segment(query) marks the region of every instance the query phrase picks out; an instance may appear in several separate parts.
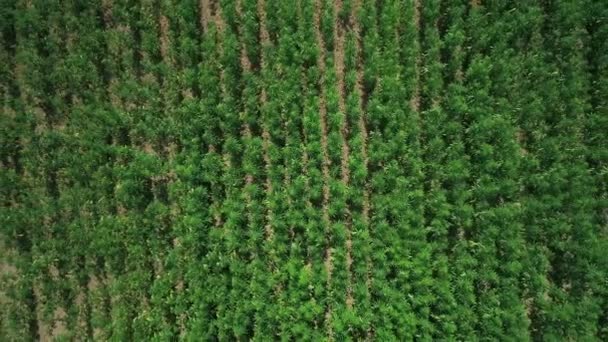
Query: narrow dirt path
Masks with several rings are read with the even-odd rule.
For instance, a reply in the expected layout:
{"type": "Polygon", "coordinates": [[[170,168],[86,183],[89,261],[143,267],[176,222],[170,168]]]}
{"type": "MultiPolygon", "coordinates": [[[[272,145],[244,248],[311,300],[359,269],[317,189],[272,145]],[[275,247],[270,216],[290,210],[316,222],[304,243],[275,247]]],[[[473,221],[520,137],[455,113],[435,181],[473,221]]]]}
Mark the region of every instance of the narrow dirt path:
{"type": "MultiPolygon", "coordinates": [[[[359,99],[359,106],[360,114],[358,122],[358,128],[362,138],[361,157],[362,155],[365,171],[369,170],[368,166],[369,162],[368,151],[368,135],[365,112],[365,96],[363,88],[363,74],[362,41],[360,24],[356,15],[362,6],[362,0],[354,0],[353,9],[350,16],[350,20],[352,24],[356,42],[357,65],[356,74],[356,92],[359,99]]],[[[369,229],[370,219],[370,189],[369,182],[366,182],[363,191],[363,198],[362,215],[365,226],[369,229]]],[[[372,275],[373,264],[370,256],[366,254],[365,259],[366,268],[365,281],[368,296],[371,293],[372,283],[372,275]]],[[[372,331],[371,326],[367,333],[367,339],[372,340],[372,331]]]]}
{"type": "MultiPolygon", "coordinates": [[[[324,180],[323,191],[322,218],[328,230],[330,225],[329,214],[329,182],[330,178],[329,171],[329,163],[327,129],[327,114],[325,92],[324,86],[321,91],[319,104],[321,133],[321,143],[323,158],[323,166],[322,171],[324,180]]],[[[316,0],[315,5],[314,18],[315,34],[320,52],[318,56],[317,64],[323,79],[326,71],[325,58],[325,46],[320,28],[321,6],[321,0],[316,0]]],[[[330,289],[333,268],[332,255],[332,248],[326,248],[325,266],[327,274],[327,285],[330,289]]],[[[332,308],[328,307],[326,313],[326,322],[329,339],[333,341],[333,332],[331,322],[332,308]]],[[[321,84],[325,85],[323,80],[321,84]]]]}
{"type": "Polygon", "coordinates": [[[171,44],[169,30],[169,20],[165,15],[161,13],[158,20],[159,22],[159,29],[160,37],[159,35],[160,45],[160,52],[161,56],[165,63],[172,67],[174,65],[172,57],[169,53],[170,45],[171,44]]]}
{"type": "MultiPolygon", "coordinates": [[[[92,274],[89,278],[87,285],[87,291],[89,294],[89,298],[85,299],[90,302],[91,308],[91,313],[96,309],[103,310],[103,308],[96,308],[92,299],[97,297],[100,290],[104,285],[100,280],[96,274],[92,274]]],[[[98,327],[93,327],[92,338],[95,340],[103,339],[105,333],[98,327]]]]}
{"type": "MultiPolygon", "coordinates": [[[[178,73],[178,63],[176,63],[171,47],[173,43],[171,40],[170,21],[161,11],[158,18],[159,24],[159,29],[160,51],[163,62],[172,70],[178,73]]],[[[175,143],[169,142],[164,146],[159,146],[165,150],[159,154],[167,159],[164,161],[170,165],[173,163],[176,153],[177,153],[175,143]]],[[[185,313],[181,313],[177,318],[178,331],[177,335],[182,337],[186,330],[185,323],[187,318],[185,313]]],[[[183,275],[179,275],[174,282],[174,289],[179,295],[183,295],[185,286],[183,275]]],[[[155,256],[155,275],[164,275],[166,271],[164,269],[162,260],[155,256]]],[[[171,242],[174,250],[180,250],[182,242],[179,236],[173,236],[171,242]]],[[[162,176],[162,181],[166,181],[166,186],[169,188],[175,179],[174,175],[170,173],[162,176]]],[[[182,93],[185,98],[192,98],[192,88],[182,90],[182,93]]],[[[167,82],[174,82],[175,78],[170,77],[162,81],[165,86],[167,82]]],[[[172,214],[171,221],[176,222],[179,218],[172,214]]],[[[164,103],[170,103],[170,99],[166,99],[164,103]]],[[[168,107],[164,110],[170,110],[168,107]]]]}
{"type": "MultiPolygon", "coordinates": [[[[416,112],[419,112],[421,99],[420,98],[420,68],[422,63],[422,59],[419,52],[415,59],[416,67],[416,74],[415,87],[413,95],[410,101],[410,109],[416,112]]],[[[420,32],[421,27],[420,16],[420,7],[421,5],[420,0],[414,0],[414,22],[417,32],[420,32]]]]}
{"type": "MultiPolygon", "coordinates": [[[[265,182],[265,188],[266,194],[273,193],[273,186],[269,176],[271,168],[271,163],[269,154],[270,136],[267,125],[263,124],[262,127],[263,149],[263,158],[265,166],[265,171],[267,176],[265,182]]],[[[260,35],[261,49],[263,50],[264,47],[270,45],[270,37],[266,25],[265,0],[258,0],[257,7],[260,25],[260,35]]],[[[268,208],[266,219],[265,231],[267,240],[272,240],[274,235],[273,228],[271,224],[273,217],[273,213],[271,208],[268,208]]],[[[261,70],[267,70],[268,65],[263,51],[260,53],[260,66],[261,70]]],[[[267,95],[265,87],[262,87],[260,97],[260,102],[263,108],[267,102],[267,95]]]]}
{"type": "MultiPolygon", "coordinates": [[[[201,34],[201,41],[203,40],[205,35],[209,34],[209,26],[212,21],[211,12],[211,7],[210,0],[200,0],[198,4],[199,8],[199,19],[200,25],[203,29],[203,32],[201,34]]],[[[212,210],[213,214],[214,226],[217,227],[221,226],[222,222],[221,217],[216,210],[212,210]]],[[[209,144],[207,149],[207,153],[212,154],[217,153],[217,147],[213,144],[209,144]]],[[[215,202],[210,204],[215,208],[217,205],[215,202]]]]}
{"type": "MultiPolygon", "coordinates": [[[[112,310],[113,300],[109,294],[112,283],[111,274],[107,274],[105,268],[99,267],[89,279],[87,286],[90,296],[89,301],[93,298],[99,299],[95,304],[91,303],[91,313],[93,317],[95,312],[100,316],[108,320],[111,320],[110,313],[112,310]]],[[[113,108],[122,108],[123,105],[122,100],[112,89],[118,86],[116,78],[113,74],[106,78],[101,78],[104,80],[105,88],[102,92],[108,98],[113,108]]],[[[113,14],[112,12],[113,4],[113,0],[101,0],[102,13],[101,28],[104,32],[115,30],[113,14]]],[[[109,338],[109,332],[98,325],[92,323],[93,333],[94,340],[102,339],[101,340],[109,338]]],[[[108,44],[106,40],[104,51],[109,52],[108,44]]],[[[104,66],[99,72],[108,71],[104,66]]],[[[115,137],[112,137],[111,143],[114,143],[115,137]]],[[[108,58],[112,58],[112,55],[108,53],[108,58]]]]}
{"type": "MultiPolygon", "coordinates": [[[[250,73],[252,70],[251,63],[247,55],[245,43],[242,40],[240,43],[240,62],[242,69],[242,74],[244,75],[250,73]]],[[[247,120],[245,120],[241,134],[245,140],[250,141],[252,137],[251,129],[249,124],[247,120]]],[[[254,182],[253,177],[250,173],[246,173],[245,178],[245,183],[246,187],[250,186],[254,182]]],[[[242,0],[237,0],[236,6],[238,15],[240,17],[242,17],[242,0]]],[[[239,34],[242,38],[242,26],[239,26],[239,34]]],[[[248,198],[249,203],[252,198],[248,198]]]]}
{"type": "MultiPolygon", "coordinates": [[[[65,302],[59,301],[53,313],[53,319],[50,338],[54,340],[63,336],[72,328],[72,320],[77,320],[69,310],[69,306],[75,305],[74,299],[70,298],[65,302]]],[[[67,58],[69,54],[67,44],[69,43],[66,39],[68,36],[67,32],[68,28],[64,26],[58,18],[54,19],[48,18],[51,22],[52,29],[49,31],[50,41],[59,46],[63,45],[59,50],[63,58],[67,58]]],[[[49,268],[49,273],[53,283],[58,285],[65,281],[70,292],[77,293],[78,289],[73,286],[70,280],[70,267],[63,266],[58,262],[53,262],[49,268]]],[[[45,116],[48,131],[59,132],[64,131],[68,119],[67,115],[56,113],[50,115],[52,116],[57,115],[61,117],[48,120],[50,114],[43,105],[42,110],[45,116]]],[[[47,224],[49,231],[49,239],[66,238],[65,233],[58,232],[54,226],[58,224],[55,218],[48,217],[49,221],[47,224]]],[[[72,106],[66,99],[56,104],[49,104],[51,112],[57,112],[63,110],[70,111],[72,106]]],[[[59,185],[55,185],[57,193],[53,196],[53,192],[47,186],[47,195],[53,201],[59,201],[61,189],[59,185]]],[[[65,91],[55,90],[55,94],[47,94],[42,95],[50,97],[54,95],[63,97],[67,95],[65,91]]],[[[53,171],[51,176],[56,182],[59,178],[58,171],[53,171]]],[[[73,260],[74,256],[70,256],[68,260],[73,260]]],[[[61,15],[69,15],[66,12],[61,15]]]]}
{"type": "MultiPolygon", "coordinates": [[[[302,143],[304,147],[302,150],[302,173],[306,176],[305,185],[305,194],[311,194],[310,179],[310,174],[309,170],[310,166],[309,161],[308,147],[310,143],[310,140],[307,134],[307,131],[304,127],[302,130],[302,143]]],[[[311,270],[313,261],[310,254],[310,248],[306,248],[306,257],[305,261],[307,270],[311,270]]],[[[306,74],[304,70],[302,70],[301,75],[302,85],[302,89],[306,89],[307,85],[307,79],[306,74]]],[[[310,199],[310,195],[307,195],[305,199],[307,211],[313,208],[313,205],[310,199]]],[[[301,1],[298,5],[298,13],[297,15],[299,19],[303,16],[302,5],[301,1]]],[[[309,229],[307,227],[306,235],[310,235],[309,229]]]]}
{"type": "MultiPolygon", "coordinates": [[[[21,100],[27,109],[36,113],[36,131],[43,131],[45,127],[42,119],[44,115],[36,104],[40,102],[37,97],[31,89],[27,75],[29,66],[26,62],[17,62],[15,64],[15,74],[17,83],[21,93],[21,100]]],[[[34,311],[37,329],[38,338],[42,341],[49,341],[52,337],[52,326],[45,318],[43,313],[46,308],[46,300],[42,294],[41,285],[39,281],[33,280],[31,285],[35,304],[34,311]]],[[[16,49],[17,53],[21,50],[26,48],[21,47],[22,42],[19,41],[19,38],[29,39],[26,32],[22,38],[18,32],[17,34],[18,38],[17,43],[19,45],[16,49]]],[[[25,10],[30,10],[33,6],[31,0],[24,1],[25,10]]],[[[46,231],[46,222],[41,225],[46,231]]],[[[31,258],[35,257],[34,251],[31,258]]]]}
{"type": "Polygon", "coordinates": [[[212,0],[200,0],[199,3],[199,17],[200,25],[203,29],[204,33],[208,33],[208,26],[211,21],[211,10],[210,1],[212,0]]]}
{"type": "MultiPolygon", "coordinates": [[[[224,21],[222,20],[221,7],[213,0],[206,1],[206,6],[205,11],[209,20],[206,25],[215,25],[216,31],[215,30],[216,37],[222,37],[224,33],[224,21]]],[[[216,206],[217,210],[215,210],[215,218],[216,228],[222,228],[224,225],[224,219],[222,216],[222,210],[223,200],[220,196],[213,205],[216,206]]],[[[220,154],[225,170],[230,170],[231,166],[230,161],[230,156],[225,151],[221,151],[221,143],[220,146],[220,152],[216,151],[219,149],[214,145],[210,145],[209,148],[210,152],[220,154]]],[[[225,73],[223,69],[220,72],[220,91],[222,95],[226,93],[225,73]]],[[[216,56],[222,56],[223,52],[222,47],[223,49],[222,43],[217,45],[218,50],[216,56]]]]}
{"type": "MultiPolygon", "coordinates": [[[[342,140],[341,151],[341,175],[342,181],[347,187],[350,182],[350,173],[349,166],[350,152],[348,142],[349,131],[345,101],[346,97],[345,92],[345,48],[346,34],[344,25],[339,15],[343,7],[343,0],[334,0],[334,12],[335,14],[333,27],[335,40],[334,51],[334,66],[336,71],[338,92],[339,95],[338,100],[339,111],[343,114],[343,124],[341,128],[341,136],[342,140]]],[[[347,278],[346,301],[347,308],[352,309],[354,302],[352,280],[352,214],[347,204],[346,211],[346,256],[347,278]]]]}
{"type": "MultiPolygon", "coordinates": [[[[0,305],[4,308],[8,308],[16,304],[12,298],[8,296],[8,292],[14,287],[18,279],[22,277],[20,270],[10,262],[11,258],[16,258],[17,253],[14,249],[6,246],[3,239],[0,239],[0,305]]],[[[8,312],[3,310],[0,314],[0,320],[4,320],[8,312]]],[[[11,198],[11,200],[11,207],[15,206],[11,198]]],[[[8,109],[8,105],[4,108],[8,109]]]]}
{"type": "MultiPolygon", "coordinates": [[[[363,139],[362,148],[361,152],[363,157],[365,169],[368,170],[368,161],[369,161],[367,149],[368,135],[365,115],[363,85],[362,46],[361,28],[355,14],[358,12],[362,5],[360,0],[355,0],[353,12],[351,14],[351,20],[357,43],[357,56],[356,85],[356,90],[359,98],[360,114],[358,124],[359,129],[363,139]]],[[[365,222],[369,222],[370,201],[369,200],[369,187],[366,185],[364,192],[363,210],[362,212],[365,222]]]]}

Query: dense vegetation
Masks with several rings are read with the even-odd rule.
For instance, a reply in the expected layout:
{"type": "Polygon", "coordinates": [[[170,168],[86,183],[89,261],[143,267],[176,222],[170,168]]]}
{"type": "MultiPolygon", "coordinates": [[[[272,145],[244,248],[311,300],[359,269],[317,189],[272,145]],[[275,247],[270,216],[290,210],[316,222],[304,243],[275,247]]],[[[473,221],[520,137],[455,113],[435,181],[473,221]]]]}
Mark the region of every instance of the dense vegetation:
{"type": "Polygon", "coordinates": [[[296,0],[0,0],[0,322],[0,340],[262,340],[515,340],[608,340],[608,3],[604,1],[296,0]]]}

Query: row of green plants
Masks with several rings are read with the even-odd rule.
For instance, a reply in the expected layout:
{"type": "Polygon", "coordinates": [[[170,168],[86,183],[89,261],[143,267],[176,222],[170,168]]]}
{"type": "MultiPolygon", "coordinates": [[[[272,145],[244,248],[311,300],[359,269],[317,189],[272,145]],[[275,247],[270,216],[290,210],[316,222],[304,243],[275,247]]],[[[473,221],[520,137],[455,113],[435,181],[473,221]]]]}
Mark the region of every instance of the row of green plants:
{"type": "Polygon", "coordinates": [[[525,340],[606,340],[608,321],[606,210],[607,198],[606,148],[607,6],[593,1],[516,4],[479,1],[352,0],[332,1],[225,0],[211,1],[5,1],[0,2],[0,195],[0,268],[0,334],[8,340],[55,338],[62,340],[177,340],[315,340],[512,339],[525,340]]]}

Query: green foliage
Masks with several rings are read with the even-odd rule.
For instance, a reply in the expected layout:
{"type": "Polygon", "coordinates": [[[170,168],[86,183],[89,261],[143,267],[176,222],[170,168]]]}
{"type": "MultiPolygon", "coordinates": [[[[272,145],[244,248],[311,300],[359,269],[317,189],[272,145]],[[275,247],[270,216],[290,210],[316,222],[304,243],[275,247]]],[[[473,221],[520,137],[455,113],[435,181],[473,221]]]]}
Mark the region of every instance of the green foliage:
{"type": "Polygon", "coordinates": [[[132,1],[4,1],[0,1],[0,331],[3,340],[407,340],[604,340],[608,339],[607,173],[608,6],[602,1],[499,2],[495,1],[308,0],[132,1]]]}

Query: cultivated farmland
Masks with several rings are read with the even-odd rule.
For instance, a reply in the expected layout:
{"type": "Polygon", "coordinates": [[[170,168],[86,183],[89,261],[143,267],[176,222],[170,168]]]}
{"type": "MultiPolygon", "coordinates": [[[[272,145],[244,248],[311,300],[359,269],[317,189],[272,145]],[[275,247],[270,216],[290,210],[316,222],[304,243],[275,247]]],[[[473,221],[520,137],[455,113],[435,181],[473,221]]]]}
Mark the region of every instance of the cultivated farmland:
{"type": "Polygon", "coordinates": [[[608,9],[607,1],[361,0],[0,0],[0,340],[225,341],[421,340],[608,341],[608,9]]]}

